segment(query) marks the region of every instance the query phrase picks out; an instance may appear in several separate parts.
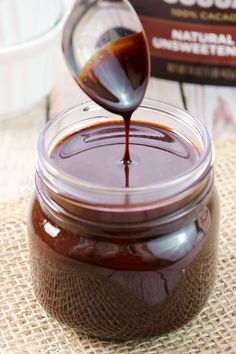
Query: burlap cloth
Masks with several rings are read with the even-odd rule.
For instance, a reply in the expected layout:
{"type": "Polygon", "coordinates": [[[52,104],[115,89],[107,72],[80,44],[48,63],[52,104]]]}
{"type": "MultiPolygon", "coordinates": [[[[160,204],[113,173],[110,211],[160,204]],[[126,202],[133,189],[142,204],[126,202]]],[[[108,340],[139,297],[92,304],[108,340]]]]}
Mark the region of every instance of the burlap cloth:
{"type": "Polygon", "coordinates": [[[218,277],[216,285],[208,303],[198,317],[188,325],[174,333],[164,336],[144,341],[131,341],[123,343],[105,342],[76,334],[71,328],[58,322],[47,315],[37,301],[32,290],[31,285],[28,257],[26,227],[26,219],[29,196],[19,198],[0,205],[0,308],[1,312],[0,325],[0,353],[50,353],[123,354],[127,353],[138,354],[147,353],[152,354],[161,353],[165,354],[196,353],[236,353],[236,283],[235,279],[236,265],[236,138],[227,141],[217,148],[216,181],[221,200],[221,222],[218,277]]]}

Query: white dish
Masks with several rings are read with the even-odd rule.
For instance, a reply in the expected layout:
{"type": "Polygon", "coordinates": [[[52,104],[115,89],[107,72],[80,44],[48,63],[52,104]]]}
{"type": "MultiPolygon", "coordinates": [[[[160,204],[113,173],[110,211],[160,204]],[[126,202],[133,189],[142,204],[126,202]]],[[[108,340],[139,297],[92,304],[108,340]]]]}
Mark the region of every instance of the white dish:
{"type": "Polygon", "coordinates": [[[57,59],[60,53],[61,34],[64,23],[67,16],[66,0],[65,0],[63,10],[63,15],[58,23],[50,30],[45,34],[36,39],[20,44],[0,49],[0,119],[4,119],[10,116],[13,116],[20,112],[28,110],[36,103],[50,92],[54,83],[56,74],[57,63],[57,59]]]}
{"type": "Polygon", "coordinates": [[[38,37],[52,29],[62,16],[63,0],[0,0],[0,47],[5,47],[25,42],[38,37]]]}

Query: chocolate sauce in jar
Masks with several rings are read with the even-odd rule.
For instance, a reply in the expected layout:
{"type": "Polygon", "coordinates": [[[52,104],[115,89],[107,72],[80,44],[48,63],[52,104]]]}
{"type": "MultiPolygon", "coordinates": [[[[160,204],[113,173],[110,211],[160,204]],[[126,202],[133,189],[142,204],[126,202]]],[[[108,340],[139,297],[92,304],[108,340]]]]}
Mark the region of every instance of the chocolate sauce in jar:
{"type": "Polygon", "coordinates": [[[120,158],[124,147],[124,131],[123,124],[108,122],[89,127],[65,137],[54,149],[51,155],[52,162],[60,169],[68,174],[86,182],[106,187],[124,187],[128,185],[130,187],[146,187],[153,184],[163,183],[173,178],[181,176],[194,166],[199,158],[198,152],[191,143],[173,131],[161,126],[134,121],[131,125],[130,130],[130,144],[129,148],[132,155],[132,161],[129,167],[129,175],[124,178],[124,167],[120,158]]]}
{"type": "Polygon", "coordinates": [[[130,135],[130,149],[134,160],[129,167],[129,188],[124,188],[127,183],[124,174],[124,167],[120,160],[120,154],[124,146],[124,131],[122,122],[108,121],[88,126],[69,135],[65,135],[51,150],[48,162],[63,176],[78,183],[78,195],[67,195],[62,191],[65,180],[56,180],[55,188],[50,188],[43,175],[37,174],[36,182],[38,192],[32,201],[28,228],[29,232],[32,274],[35,292],[39,301],[50,314],[67,323],[80,333],[107,339],[125,340],[160,335],[176,329],[188,322],[198,313],[207,300],[215,280],[217,253],[218,201],[210,177],[199,188],[197,184],[183,193],[174,195],[175,200],[162,200],[158,184],[162,185],[187,174],[199,164],[201,152],[189,141],[175,130],[146,121],[132,121],[130,135]],[[128,195],[131,200],[124,199],[121,205],[116,205],[114,192],[109,192],[106,188],[122,188],[124,196],[128,195]],[[146,202],[146,195],[154,182],[158,186],[152,197],[155,202],[146,202]],[[93,202],[93,193],[98,193],[100,188],[105,189],[97,203],[93,202]],[[141,194],[140,204],[132,205],[132,196],[136,193],[141,194]],[[86,188],[79,191],[81,184],[86,188]],[[142,194],[142,189],[147,190],[142,194]]]}

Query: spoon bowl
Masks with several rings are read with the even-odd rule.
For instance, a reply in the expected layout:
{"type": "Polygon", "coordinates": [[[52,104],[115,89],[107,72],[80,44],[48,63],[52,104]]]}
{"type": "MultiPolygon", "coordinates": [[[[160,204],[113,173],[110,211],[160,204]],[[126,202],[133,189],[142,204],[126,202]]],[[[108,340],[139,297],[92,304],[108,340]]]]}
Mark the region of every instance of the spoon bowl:
{"type": "Polygon", "coordinates": [[[127,0],[81,0],[76,2],[68,19],[64,28],[62,44],[64,54],[66,61],[73,76],[84,92],[100,105],[109,111],[120,114],[130,116],[135,109],[139,106],[144,96],[149,77],[150,67],[148,46],[142,25],[135,11],[127,0]]]}

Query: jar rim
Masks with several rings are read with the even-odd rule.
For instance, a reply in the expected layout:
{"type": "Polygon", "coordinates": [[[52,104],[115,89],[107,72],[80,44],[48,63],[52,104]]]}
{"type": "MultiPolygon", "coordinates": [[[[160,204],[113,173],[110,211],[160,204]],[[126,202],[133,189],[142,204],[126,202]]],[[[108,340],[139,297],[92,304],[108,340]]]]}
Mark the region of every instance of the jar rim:
{"type": "MultiPolygon", "coordinates": [[[[214,150],[213,143],[206,128],[200,120],[194,117],[188,112],[180,108],[168,103],[153,99],[145,98],[138,109],[153,110],[172,115],[181,115],[181,123],[184,125],[192,124],[197,130],[202,140],[202,145],[203,149],[199,158],[192,168],[191,168],[183,175],[178,176],[170,180],[139,187],[108,187],[82,180],[67,173],[62,169],[57,167],[50,157],[44,143],[44,139],[46,134],[53,124],[67,115],[75,111],[80,110],[86,111],[90,110],[97,112],[103,108],[98,105],[91,100],[68,108],[59,113],[52,119],[48,122],[41,132],[39,137],[38,144],[39,169],[46,171],[57,180],[59,180],[70,186],[77,187],[84,190],[95,191],[96,193],[117,194],[115,195],[124,194],[136,194],[148,192],[153,192],[158,193],[164,189],[173,188],[176,186],[181,185],[185,186],[185,190],[189,188],[198,181],[203,179],[208,174],[212,167],[214,162],[214,150]]],[[[183,192],[182,188],[179,192],[183,192]]]]}

